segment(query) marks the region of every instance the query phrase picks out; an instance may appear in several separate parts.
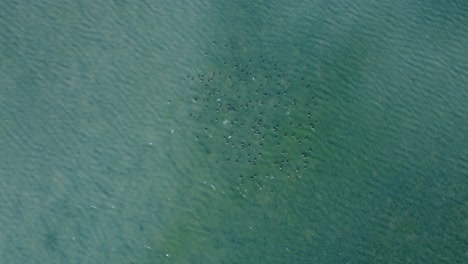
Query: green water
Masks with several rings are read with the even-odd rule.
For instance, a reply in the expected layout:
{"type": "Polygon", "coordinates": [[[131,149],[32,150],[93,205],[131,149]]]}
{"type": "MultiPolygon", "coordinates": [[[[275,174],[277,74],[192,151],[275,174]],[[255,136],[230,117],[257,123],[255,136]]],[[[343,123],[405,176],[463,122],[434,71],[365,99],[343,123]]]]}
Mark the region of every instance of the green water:
{"type": "Polygon", "coordinates": [[[164,1],[132,3],[117,1],[43,1],[31,3],[4,1],[0,2],[0,263],[463,263],[467,260],[468,158],[468,5],[459,0],[448,3],[376,1],[295,1],[164,1]]]}

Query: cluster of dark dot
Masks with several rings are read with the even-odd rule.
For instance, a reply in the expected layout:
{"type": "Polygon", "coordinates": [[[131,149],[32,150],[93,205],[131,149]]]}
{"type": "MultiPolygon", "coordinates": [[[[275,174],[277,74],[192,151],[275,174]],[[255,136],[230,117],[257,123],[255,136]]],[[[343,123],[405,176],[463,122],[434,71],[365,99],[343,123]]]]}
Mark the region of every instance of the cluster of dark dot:
{"type": "Polygon", "coordinates": [[[254,55],[243,54],[231,45],[219,45],[213,42],[213,48],[204,54],[213,67],[205,72],[190,73],[185,76],[194,95],[189,101],[193,106],[189,115],[198,125],[194,137],[209,155],[216,166],[227,173],[236,173],[240,186],[253,183],[262,190],[266,182],[277,177],[302,177],[310,168],[310,164],[313,158],[313,141],[316,122],[313,113],[316,103],[311,84],[307,83],[307,72],[303,76],[290,65],[283,65],[273,57],[262,54],[254,55]],[[218,56],[216,50],[225,48],[233,50],[231,59],[218,56]]]}

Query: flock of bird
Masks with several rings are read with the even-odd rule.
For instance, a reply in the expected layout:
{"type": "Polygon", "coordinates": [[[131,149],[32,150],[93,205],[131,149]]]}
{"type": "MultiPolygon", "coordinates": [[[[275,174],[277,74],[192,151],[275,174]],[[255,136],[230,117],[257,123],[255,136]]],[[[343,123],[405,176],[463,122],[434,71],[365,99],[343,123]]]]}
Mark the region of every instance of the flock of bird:
{"type": "Polygon", "coordinates": [[[279,178],[300,178],[310,174],[314,150],[313,145],[316,120],[313,111],[317,104],[311,84],[303,67],[278,61],[271,55],[257,54],[227,44],[221,45],[213,42],[209,51],[204,53],[208,70],[186,74],[186,78],[193,96],[189,101],[191,106],[189,115],[197,125],[194,128],[195,139],[202,148],[206,158],[218,169],[217,173],[237,178],[237,188],[244,197],[247,191],[253,189],[264,190],[269,181],[279,178]]]}

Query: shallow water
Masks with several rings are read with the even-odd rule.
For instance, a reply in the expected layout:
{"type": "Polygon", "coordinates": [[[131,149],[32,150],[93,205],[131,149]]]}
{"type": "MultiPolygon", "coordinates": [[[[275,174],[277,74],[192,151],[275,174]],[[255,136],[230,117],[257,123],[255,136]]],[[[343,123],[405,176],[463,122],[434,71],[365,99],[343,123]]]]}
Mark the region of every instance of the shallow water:
{"type": "Polygon", "coordinates": [[[2,153],[0,164],[0,234],[0,262],[9,263],[365,263],[459,263],[466,258],[467,177],[468,91],[467,41],[468,6],[464,3],[436,5],[414,0],[403,4],[366,1],[357,3],[323,2],[304,3],[220,1],[188,2],[176,6],[160,2],[152,4],[45,2],[27,5],[5,1],[0,6],[0,68],[0,126],[2,153]]]}

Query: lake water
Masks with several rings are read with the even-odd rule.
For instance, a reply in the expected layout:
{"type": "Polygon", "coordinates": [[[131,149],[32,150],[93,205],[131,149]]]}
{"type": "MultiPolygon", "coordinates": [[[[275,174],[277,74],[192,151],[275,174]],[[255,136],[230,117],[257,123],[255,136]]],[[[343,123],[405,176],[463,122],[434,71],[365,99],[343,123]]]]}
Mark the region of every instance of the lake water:
{"type": "Polygon", "coordinates": [[[468,2],[382,1],[143,1],[136,3],[118,1],[46,1],[27,3],[1,1],[0,8],[0,263],[461,263],[467,260],[468,166],[468,2]]]}

